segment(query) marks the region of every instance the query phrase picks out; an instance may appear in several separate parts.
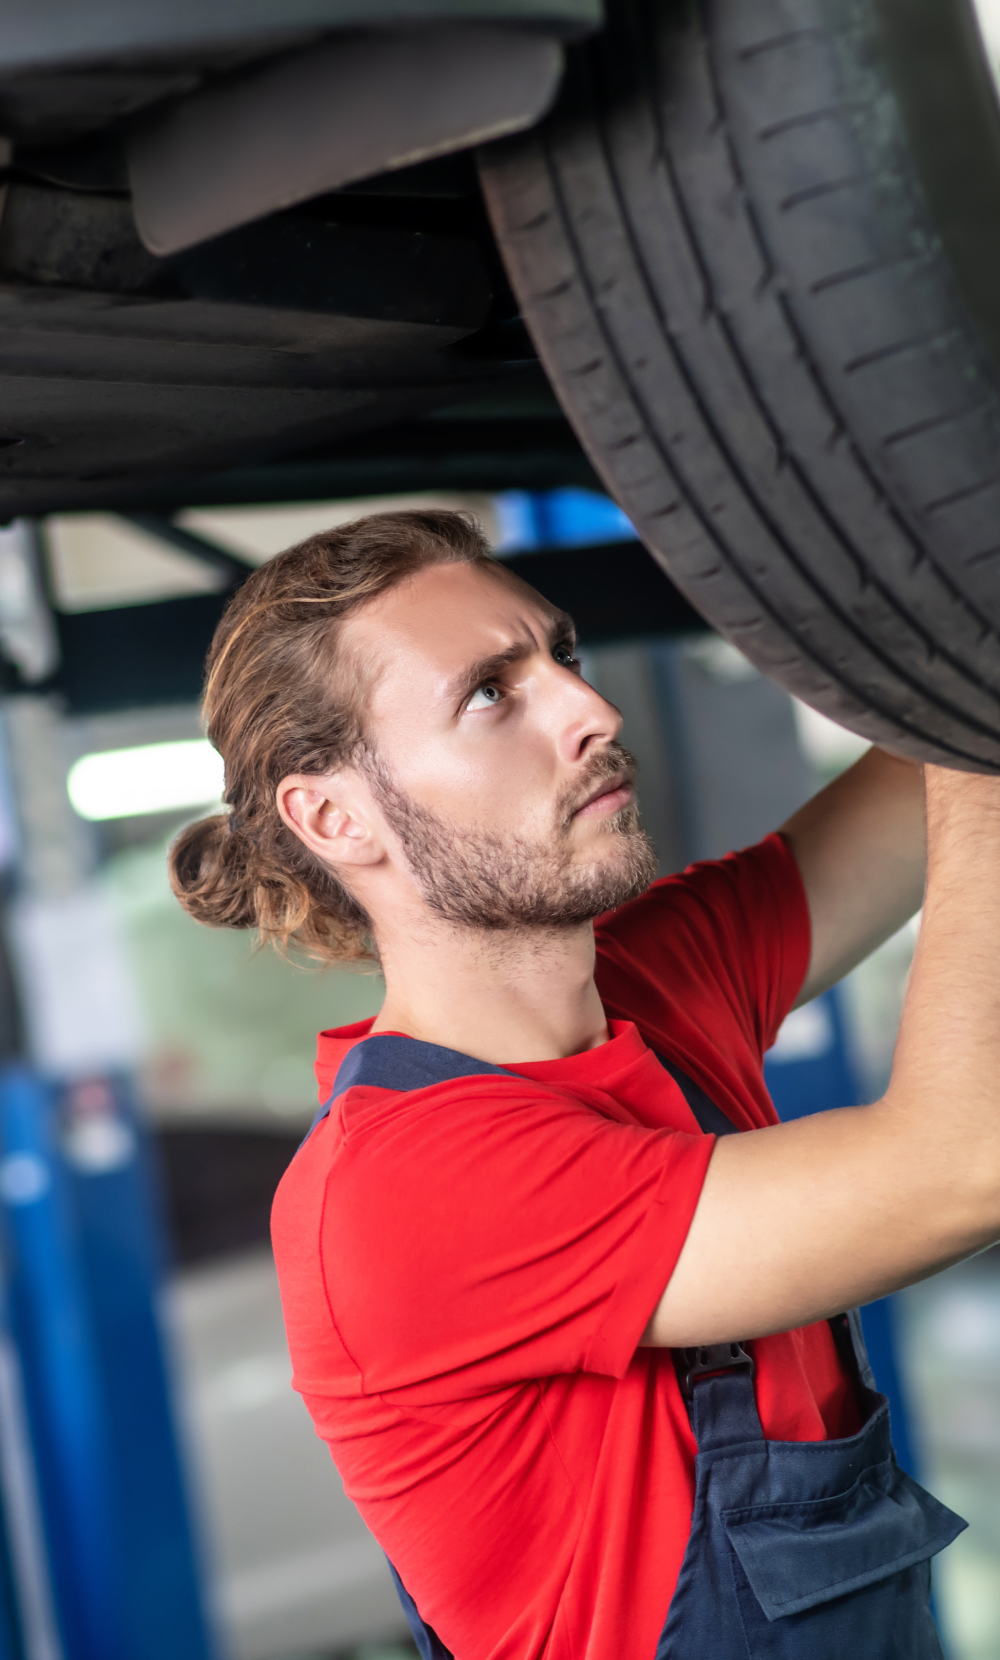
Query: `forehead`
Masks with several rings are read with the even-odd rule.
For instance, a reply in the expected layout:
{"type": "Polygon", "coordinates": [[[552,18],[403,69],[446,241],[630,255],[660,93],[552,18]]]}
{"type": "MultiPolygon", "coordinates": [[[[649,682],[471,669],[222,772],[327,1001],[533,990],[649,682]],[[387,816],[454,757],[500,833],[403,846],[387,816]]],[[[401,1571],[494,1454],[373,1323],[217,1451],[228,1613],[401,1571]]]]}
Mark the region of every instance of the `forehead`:
{"type": "Polygon", "coordinates": [[[421,569],[363,608],[348,624],[349,648],[360,653],[379,687],[417,675],[425,682],[445,683],[466,665],[523,643],[526,652],[546,640],[554,619],[560,615],[542,596],[501,565],[438,564],[421,569]]]}

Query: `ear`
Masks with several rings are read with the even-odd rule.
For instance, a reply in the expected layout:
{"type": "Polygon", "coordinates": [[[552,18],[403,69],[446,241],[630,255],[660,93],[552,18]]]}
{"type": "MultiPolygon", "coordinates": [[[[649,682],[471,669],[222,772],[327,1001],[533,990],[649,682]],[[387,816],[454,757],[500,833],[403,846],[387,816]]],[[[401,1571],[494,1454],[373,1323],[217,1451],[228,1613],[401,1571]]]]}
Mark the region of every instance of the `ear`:
{"type": "Polygon", "coordinates": [[[282,780],[276,790],[276,804],[281,818],[299,839],[326,864],[334,868],[353,867],[380,863],[385,852],[373,813],[357,775],[346,771],[323,776],[292,775],[282,780]]]}

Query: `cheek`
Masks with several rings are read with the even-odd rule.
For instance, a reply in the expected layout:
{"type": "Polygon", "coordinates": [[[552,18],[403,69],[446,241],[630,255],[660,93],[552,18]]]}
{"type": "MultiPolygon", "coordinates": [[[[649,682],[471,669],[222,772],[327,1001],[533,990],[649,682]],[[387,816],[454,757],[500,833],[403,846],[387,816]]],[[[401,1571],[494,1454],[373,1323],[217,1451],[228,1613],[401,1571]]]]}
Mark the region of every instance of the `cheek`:
{"type": "Polygon", "coordinates": [[[557,784],[552,758],[544,753],[544,746],[518,735],[516,742],[495,728],[489,733],[454,734],[444,743],[414,734],[411,746],[400,745],[395,756],[384,755],[396,783],[409,797],[454,824],[523,825],[534,820],[546,825],[550,824],[557,784]]]}

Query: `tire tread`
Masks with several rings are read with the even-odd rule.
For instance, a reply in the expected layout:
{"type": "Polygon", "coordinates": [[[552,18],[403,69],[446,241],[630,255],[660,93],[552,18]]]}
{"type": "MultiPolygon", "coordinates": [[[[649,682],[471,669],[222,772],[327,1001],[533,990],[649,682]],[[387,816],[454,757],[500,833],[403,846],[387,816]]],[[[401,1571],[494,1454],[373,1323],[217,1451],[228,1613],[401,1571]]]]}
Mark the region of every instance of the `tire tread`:
{"type": "MultiPolygon", "coordinates": [[[[770,206],[742,165],[747,140],[733,126],[722,81],[767,59],[776,73],[783,57],[819,63],[812,102],[769,124],[757,111],[757,150],[781,160],[775,138],[835,127],[838,159],[872,101],[863,89],[838,87],[832,38],[816,21],[735,47],[723,28],[733,0],[689,12],[679,29],[665,6],[625,0],[616,9],[617,42],[581,55],[571,102],[534,133],[484,152],[481,175],[494,224],[529,329],[590,457],[657,557],[700,611],[765,670],[807,701],[867,736],[958,766],[1000,771],[1000,607],[981,603],[989,580],[963,581],[929,544],[927,523],[1000,484],[1000,468],[956,481],[937,501],[903,500],[887,485],[886,466],[928,434],[1000,426],[1000,397],[978,361],[971,377],[969,336],[936,267],[941,263],[920,224],[897,211],[902,195],[891,179],[899,223],[877,231],[869,260],[795,281],[772,235],[776,216],[788,227],[849,194],[876,208],[886,184],[860,168],[848,179],[814,178],[789,206],[782,165],[772,166],[770,206]],[[889,272],[911,295],[908,306],[884,307],[894,338],[869,338],[835,368],[814,347],[817,308],[829,292],[889,272]],[[878,406],[897,418],[876,441],[861,441],[841,387],[877,373],[885,383],[878,406]],[[928,387],[951,401],[899,427],[891,383],[902,360],[918,360],[928,387]],[[648,67],[623,101],[615,77],[633,61],[648,67]]],[[[735,0],[747,13],[816,18],[813,0],[735,0]]],[[[977,547],[971,556],[985,571],[996,549],[977,547]]]]}

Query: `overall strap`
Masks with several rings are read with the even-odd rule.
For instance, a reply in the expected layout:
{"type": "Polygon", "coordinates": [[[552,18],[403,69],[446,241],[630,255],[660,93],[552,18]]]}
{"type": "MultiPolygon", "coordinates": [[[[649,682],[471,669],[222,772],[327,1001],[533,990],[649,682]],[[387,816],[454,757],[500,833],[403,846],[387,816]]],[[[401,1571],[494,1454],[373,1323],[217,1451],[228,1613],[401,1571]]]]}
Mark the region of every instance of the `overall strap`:
{"type": "Polygon", "coordinates": [[[756,1404],[751,1371],[743,1370],[717,1372],[704,1378],[694,1387],[689,1405],[689,1415],[699,1453],[764,1440],[763,1430],[756,1404]]]}
{"type": "MultiPolygon", "coordinates": [[[[313,1128],[329,1113],[333,1101],[349,1087],[363,1085],[406,1091],[474,1075],[512,1076],[507,1069],[451,1049],[398,1034],[377,1034],[358,1042],[350,1049],[338,1069],[330,1096],[317,1113],[313,1128]]],[[[719,1135],[738,1133],[736,1127],[700,1086],[673,1061],[655,1051],[656,1058],[679,1086],[694,1117],[704,1132],[719,1135]]]]}
{"type": "Polygon", "coordinates": [[[512,1076],[504,1068],[448,1048],[398,1034],[376,1034],[357,1043],[346,1055],[336,1075],[333,1096],[338,1096],[350,1086],[368,1085],[401,1091],[413,1090],[473,1075],[512,1076]]]}
{"type": "Polygon", "coordinates": [[[831,1318],[829,1322],[839,1351],[844,1362],[849,1367],[853,1361],[862,1385],[875,1393],[878,1388],[870,1362],[863,1331],[860,1310],[854,1307],[845,1313],[831,1318]]]}
{"type": "Polygon", "coordinates": [[[453,1660],[450,1651],[446,1649],[432,1628],[423,1621],[414,1601],[407,1591],[391,1560],[388,1564],[403,1611],[412,1634],[415,1645],[422,1660],[453,1660]]]}
{"type": "Polygon", "coordinates": [[[511,1077],[504,1068],[447,1048],[398,1034],[377,1034],[360,1041],[350,1049],[338,1069],[331,1094],[314,1119],[310,1132],[329,1114],[333,1102],[350,1086],[371,1086],[405,1092],[468,1076],[490,1074],[511,1077]]]}
{"type": "Polygon", "coordinates": [[[736,1127],[728,1117],[711,1099],[704,1090],[673,1061],[654,1050],[655,1057],[679,1086],[692,1113],[703,1132],[718,1135],[738,1134],[736,1127]]]}

